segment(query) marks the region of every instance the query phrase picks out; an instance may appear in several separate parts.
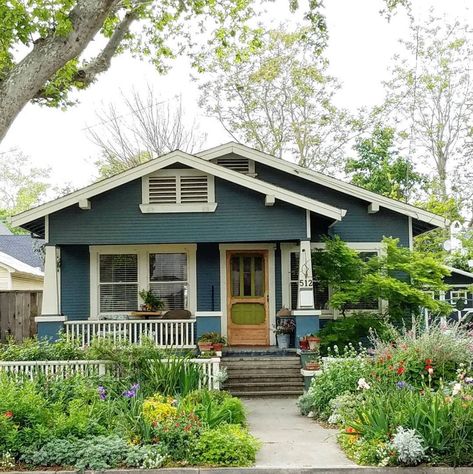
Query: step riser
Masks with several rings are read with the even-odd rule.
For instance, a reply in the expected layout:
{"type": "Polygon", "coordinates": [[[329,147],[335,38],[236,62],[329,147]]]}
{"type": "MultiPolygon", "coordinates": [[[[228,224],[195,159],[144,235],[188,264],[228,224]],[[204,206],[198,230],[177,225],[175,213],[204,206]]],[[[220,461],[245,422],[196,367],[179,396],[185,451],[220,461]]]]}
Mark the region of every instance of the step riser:
{"type": "Polygon", "coordinates": [[[266,374],[262,374],[255,377],[241,374],[243,375],[234,376],[233,375],[227,379],[233,382],[238,383],[252,382],[269,383],[281,384],[282,383],[290,383],[299,382],[303,380],[300,374],[295,374],[290,376],[278,377],[273,377],[266,374]]]}
{"type": "Polygon", "coordinates": [[[269,392],[245,392],[235,391],[230,393],[234,396],[242,398],[251,398],[256,397],[260,398],[269,397],[293,397],[295,398],[300,396],[304,392],[300,391],[287,391],[281,392],[277,391],[269,392]]]}
{"type": "Polygon", "coordinates": [[[257,392],[261,393],[272,392],[282,392],[291,391],[303,393],[303,384],[299,384],[301,385],[276,386],[260,387],[256,386],[256,387],[252,386],[248,387],[244,386],[236,386],[228,387],[224,386],[225,390],[231,393],[236,392],[257,392]]]}
{"type": "Polygon", "coordinates": [[[252,364],[248,363],[238,364],[230,364],[222,362],[221,366],[227,367],[227,369],[242,369],[246,370],[261,369],[261,368],[268,369],[280,370],[291,369],[301,369],[301,363],[293,364],[295,363],[280,365],[280,364],[256,363],[252,364]]]}

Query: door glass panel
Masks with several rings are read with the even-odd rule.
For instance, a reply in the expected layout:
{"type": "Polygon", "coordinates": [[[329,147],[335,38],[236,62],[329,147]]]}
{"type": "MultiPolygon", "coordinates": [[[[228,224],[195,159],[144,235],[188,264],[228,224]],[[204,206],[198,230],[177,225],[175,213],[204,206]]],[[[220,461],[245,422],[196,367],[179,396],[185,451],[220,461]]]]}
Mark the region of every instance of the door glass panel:
{"type": "Polygon", "coordinates": [[[251,296],[252,294],[251,288],[252,274],[252,258],[250,257],[244,257],[242,258],[243,262],[243,294],[240,296],[251,296]]]}
{"type": "Polygon", "coordinates": [[[240,296],[240,256],[232,256],[230,265],[231,269],[231,292],[232,296],[240,296]]]}
{"type": "Polygon", "coordinates": [[[260,256],[256,256],[254,259],[254,296],[264,296],[264,273],[263,258],[260,256]]]}

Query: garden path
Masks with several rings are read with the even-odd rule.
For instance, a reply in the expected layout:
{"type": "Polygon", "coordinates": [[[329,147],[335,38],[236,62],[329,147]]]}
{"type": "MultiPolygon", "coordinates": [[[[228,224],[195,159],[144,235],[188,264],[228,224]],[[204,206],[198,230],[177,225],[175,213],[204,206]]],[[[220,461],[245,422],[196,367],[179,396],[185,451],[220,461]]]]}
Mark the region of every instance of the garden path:
{"type": "Polygon", "coordinates": [[[283,468],[289,467],[294,468],[324,468],[357,467],[354,463],[347,459],[338,446],[336,440],[337,430],[324,428],[309,418],[301,416],[297,408],[295,398],[249,398],[243,400],[248,410],[248,420],[251,433],[262,441],[263,445],[256,458],[256,467],[283,468]]]}

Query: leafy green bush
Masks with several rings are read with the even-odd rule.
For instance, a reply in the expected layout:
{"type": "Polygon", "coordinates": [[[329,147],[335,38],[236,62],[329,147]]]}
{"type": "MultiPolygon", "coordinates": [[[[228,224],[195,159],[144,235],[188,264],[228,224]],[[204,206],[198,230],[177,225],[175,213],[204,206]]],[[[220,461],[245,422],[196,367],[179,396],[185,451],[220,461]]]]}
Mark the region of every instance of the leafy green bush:
{"type": "Polygon", "coordinates": [[[346,346],[351,343],[356,343],[360,341],[367,343],[370,335],[373,331],[383,339],[386,338],[389,340],[390,328],[383,319],[373,314],[370,315],[357,313],[345,318],[334,320],[329,322],[320,330],[319,335],[321,339],[320,349],[323,355],[327,355],[328,349],[335,345],[341,348],[346,346]]]}
{"type": "Polygon", "coordinates": [[[87,469],[100,470],[118,467],[126,463],[127,459],[132,459],[134,464],[141,457],[142,462],[145,457],[145,453],[138,451],[138,457],[131,454],[138,449],[130,445],[120,438],[112,435],[113,436],[101,436],[82,439],[74,438],[58,438],[50,440],[37,450],[28,450],[22,457],[22,461],[29,465],[36,466],[69,466],[81,470],[87,469]]]}
{"type": "Polygon", "coordinates": [[[186,411],[195,413],[206,427],[213,428],[223,423],[245,425],[246,415],[244,405],[238,398],[232,396],[226,392],[199,390],[191,393],[181,401],[180,407],[186,411]]]}
{"type": "Polygon", "coordinates": [[[319,376],[313,378],[311,386],[307,394],[299,399],[299,406],[305,413],[312,412],[315,418],[323,420],[327,420],[331,413],[329,401],[346,392],[353,393],[357,392],[357,384],[359,379],[367,376],[369,372],[369,363],[362,357],[345,360],[341,360],[333,363],[319,376]]]}
{"type": "Polygon", "coordinates": [[[260,444],[254,437],[249,434],[247,430],[238,425],[226,425],[224,424],[214,429],[203,432],[198,440],[194,450],[193,457],[195,463],[212,466],[248,466],[254,463],[260,444]]]}

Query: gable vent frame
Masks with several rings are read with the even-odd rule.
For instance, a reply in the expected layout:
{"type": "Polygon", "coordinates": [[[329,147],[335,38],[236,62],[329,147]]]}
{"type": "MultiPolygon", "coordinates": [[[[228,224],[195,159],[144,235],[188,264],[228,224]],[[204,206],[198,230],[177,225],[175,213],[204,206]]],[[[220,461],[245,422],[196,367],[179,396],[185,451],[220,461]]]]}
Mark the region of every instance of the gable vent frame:
{"type": "Polygon", "coordinates": [[[215,164],[252,177],[256,177],[255,166],[255,161],[245,157],[239,156],[224,156],[212,160],[215,164]]]}
{"type": "Polygon", "coordinates": [[[143,213],[190,212],[214,212],[217,206],[215,202],[215,189],[214,176],[195,169],[184,168],[182,169],[163,169],[142,178],[142,203],[139,207],[143,213]]]}

